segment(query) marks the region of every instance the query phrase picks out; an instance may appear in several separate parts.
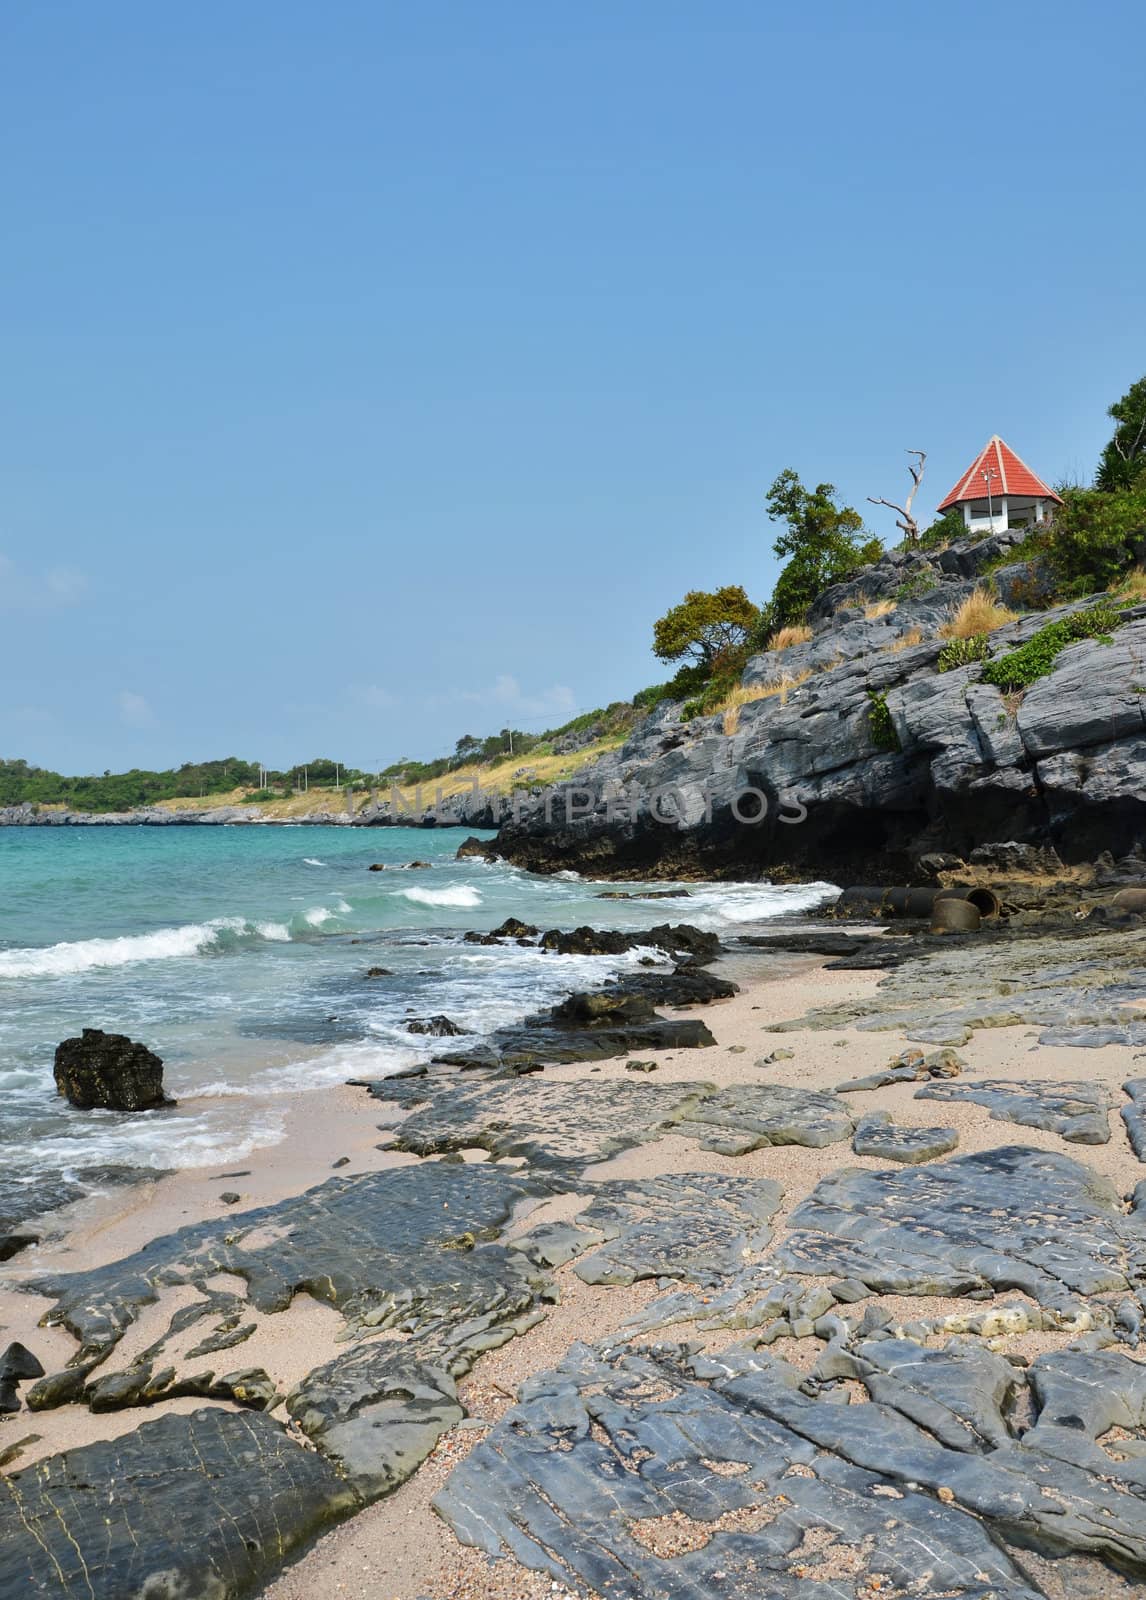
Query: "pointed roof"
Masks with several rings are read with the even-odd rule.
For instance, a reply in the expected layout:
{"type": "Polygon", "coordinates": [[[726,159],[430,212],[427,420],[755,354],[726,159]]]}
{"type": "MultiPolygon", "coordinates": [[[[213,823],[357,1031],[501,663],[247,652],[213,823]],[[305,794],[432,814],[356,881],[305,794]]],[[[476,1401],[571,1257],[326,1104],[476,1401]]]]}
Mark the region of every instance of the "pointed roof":
{"type": "Polygon", "coordinates": [[[990,492],[992,497],[1011,496],[1049,499],[1061,503],[1061,498],[1040,479],[998,435],[994,435],[938,508],[939,512],[966,501],[988,499],[987,484],[984,473],[990,471],[990,492]]]}

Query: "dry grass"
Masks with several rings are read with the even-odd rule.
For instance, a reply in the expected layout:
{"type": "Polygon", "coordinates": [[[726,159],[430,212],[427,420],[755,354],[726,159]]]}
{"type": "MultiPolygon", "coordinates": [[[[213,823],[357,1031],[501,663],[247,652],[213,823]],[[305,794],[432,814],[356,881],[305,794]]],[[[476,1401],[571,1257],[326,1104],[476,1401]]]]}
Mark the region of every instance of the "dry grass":
{"type": "Polygon", "coordinates": [[[867,621],[885,616],[897,609],[897,603],[889,598],[874,602],[868,602],[864,607],[864,616],[867,621]]]}
{"type": "Polygon", "coordinates": [[[924,636],[921,628],[913,627],[890,644],[887,648],[891,653],[900,653],[906,649],[922,643],[924,636]]]}
{"type": "MultiPolygon", "coordinates": [[[[424,781],[419,798],[415,796],[415,785],[399,786],[405,805],[427,809],[437,804],[439,793],[442,800],[472,788],[475,777],[482,792],[493,794],[510,794],[516,782],[555,784],[567,780],[600,755],[623,744],[624,735],[613,736],[564,755],[521,756],[490,767],[475,764],[460,767],[437,780],[424,781]],[[524,769],[527,776],[519,779],[516,775],[524,769]]],[[[341,815],[345,809],[344,790],[313,786],[305,793],[252,805],[261,815],[274,820],[288,820],[323,811],[341,815]]],[[[200,810],[245,803],[245,789],[198,798],[188,797],[156,802],[157,808],[174,811],[189,809],[200,810]]],[[[360,790],[354,794],[354,807],[357,812],[369,805],[369,794],[360,790]]],[[[388,779],[379,786],[379,798],[389,800],[392,794],[388,779]]]]}
{"type": "Polygon", "coordinates": [[[804,625],[783,627],[770,637],[765,648],[769,651],[782,651],[797,645],[809,642],[814,634],[811,627],[804,625]]]}
{"type": "Polygon", "coordinates": [[[1018,614],[1000,603],[984,587],[980,586],[952,613],[950,620],[939,629],[940,636],[946,638],[967,638],[992,631],[1018,619],[1018,614]]]}
{"type": "Polygon", "coordinates": [[[723,712],[723,732],[730,737],[738,730],[741,709],[744,705],[779,695],[781,705],[785,705],[791,689],[806,681],[813,675],[811,669],[804,669],[795,674],[783,673],[779,679],[764,684],[751,686],[738,685],[714,709],[718,712],[723,712]]]}
{"type": "Polygon", "coordinates": [[[1132,604],[1146,602],[1146,567],[1139,565],[1130,571],[1123,579],[1114,592],[1122,599],[1132,604]]]}

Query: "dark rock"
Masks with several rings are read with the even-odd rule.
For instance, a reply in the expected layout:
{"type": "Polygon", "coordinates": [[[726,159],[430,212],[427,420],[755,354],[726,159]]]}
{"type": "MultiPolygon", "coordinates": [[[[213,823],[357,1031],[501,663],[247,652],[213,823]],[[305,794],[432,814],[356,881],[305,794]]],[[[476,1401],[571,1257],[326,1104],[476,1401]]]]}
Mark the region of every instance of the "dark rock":
{"type": "Polygon", "coordinates": [[[0,1357],[0,1382],[13,1380],[19,1381],[44,1377],[44,1369],[38,1358],[20,1342],[11,1342],[0,1357]]]}
{"type": "Polygon", "coordinates": [[[475,858],[490,862],[496,861],[498,858],[493,841],[480,839],[475,836],[469,836],[461,844],[455,854],[455,859],[475,858]]]}
{"type": "Polygon", "coordinates": [[[350,1159],[347,1155],[337,1158],[331,1163],[332,1169],[336,1170],[350,1164],[350,1159]]]}
{"type": "Polygon", "coordinates": [[[412,1020],[406,1024],[407,1032],[438,1037],[463,1035],[468,1031],[444,1015],[437,1015],[429,1018],[412,1020]]]}
{"type": "Polygon", "coordinates": [[[911,1127],[894,1124],[889,1112],[876,1112],[865,1117],[857,1124],[851,1145],[856,1155],[880,1158],[912,1165],[931,1160],[956,1148],[959,1142],[957,1130],[947,1127],[911,1127]]]}
{"type": "MultiPolygon", "coordinates": [[[[416,1303],[426,1317],[447,1315],[465,1289],[458,1279],[493,1269],[494,1259],[483,1248],[464,1258],[473,1266],[462,1273],[457,1258],[445,1265],[440,1245],[467,1227],[478,1237],[488,1238],[505,1224],[518,1200],[537,1189],[534,1180],[501,1167],[431,1164],[331,1179],[302,1195],[274,1204],[188,1226],[154,1240],[134,1255],[90,1270],[35,1279],[35,1290],[57,1300],[48,1320],[66,1326],[81,1343],[80,1362],[105,1357],[165,1284],[176,1281],[203,1286],[217,1274],[228,1272],[246,1280],[251,1307],[265,1314],[286,1309],[298,1291],[336,1306],[351,1325],[384,1326],[387,1315],[397,1322],[416,1303]]],[[[512,1085],[509,1092],[520,1097],[526,1086],[512,1085]]]]}
{"type": "Polygon", "coordinates": [[[529,942],[538,937],[540,931],[536,926],[525,923],[513,917],[509,917],[497,928],[485,933],[470,931],[464,935],[465,942],[482,945],[495,945],[503,943],[507,938],[520,942],[529,942]]]}
{"type": "Polygon", "coordinates": [[[162,1417],[116,1439],[65,1451],[0,1479],[0,1541],[6,1554],[0,1576],[0,1600],[26,1600],[35,1594],[73,1600],[121,1600],[125,1597],[237,1600],[261,1587],[288,1556],[325,1527],[356,1510],[358,1498],[322,1456],[291,1441],[280,1425],[263,1415],[212,1409],[162,1417]]]}
{"type": "Polygon", "coordinates": [[[625,1063],[625,1071],[637,1073],[650,1073],[658,1070],[657,1062],[633,1059],[625,1063]]]}
{"type": "Polygon", "coordinates": [[[374,863],[369,866],[368,870],[371,872],[380,872],[387,869],[385,863],[374,863]]]}
{"type": "Polygon", "coordinates": [[[124,1035],[106,1033],[98,1029],[85,1028],[80,1037],[64,1040],[56,1049],[54,1067],[57,1092],[79,1109],[104,1108],[122,1111],[142,1111],[175,1103],[164,1094],[162,1080],[163,1064],[160,1058],[143,1045],[134,1042],[124,1035]]]}
{"type": "Polygon", "coordinates": [[[367,979],[371,979],[393,975],[391,969],[379,966],[375,966],[368,969],[363,976],[367,979]]]}
{"type": "Polygon", "coordinates": [[[221,1203],[229,1205],[238,1203],[242,1197],[238,1192],[232,1191],[224,1191],[219,1194],[219,1199],[221,1203]]]}
{"type": "Polygon", "coordinates": [[[0,1413],[14,1413],[20,1409],[18,1386],[24,1380],[44,1377],[44,1369],[37,1357],[20,1342],[12,1342],[0,1358],[0,1413]]]}
{"type": "Polygon", "coordinates": [[[1020,1081],[1001,1079],[959,1083],[932,1083],[916,1091],[916,1098],[956,1102],[971,1102],[989,1108],[992,1120],[1002,1120],[1058,1133],[1067,1141],[1088,1144],[1107,1143],[1110,1137],[1108,1114],[1113,1102],[1109,1091],[1101,1083],[1090,1081],[1020,1081]]]}

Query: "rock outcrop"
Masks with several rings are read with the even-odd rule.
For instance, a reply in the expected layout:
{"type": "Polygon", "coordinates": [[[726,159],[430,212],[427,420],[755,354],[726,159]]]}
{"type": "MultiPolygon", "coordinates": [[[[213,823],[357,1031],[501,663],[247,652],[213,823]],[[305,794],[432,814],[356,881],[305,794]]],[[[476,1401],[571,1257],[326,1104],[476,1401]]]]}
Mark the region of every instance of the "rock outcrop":
{"type": "Polygon", "coordinates": [[[130,1112],[146,1111],[175,1103],[163,1091],[163,1060],[145,1046],[131,1040],[125,1035],[106,1033],[99,1029],[85,1028],[80,1036],[61,1041],[55,1052],[54,1073],[58,1093],[79,1109],[99,1108],[130,1112]]]}
{"type": "MultiPolygon", "coordinates": [[[[982,660],[940,672],[941,627],[1011,537],[998,534],[976,545],[953,546],[936,557],[894,553],[850,583],[828,591],[813,605],[811,640],[751,658],[742,677],[746,690],[759,694],[734,713],[682,720],[682,706],[663,702],[625,742],[556,791],[519,792],[507,816],[489,795],[462,797],[428,820],[501,827],[496,841],[467,847],[541,872],[569,868],[605,875],[824,876],[826,862],[835,881],[923,882],[922,858],[949,854],[960,860],[985,847],[1055,851],[1067,865],[1133,851],[1146,832],[1146,606],[1126,608],[1113,638],[1084,640],[1061,651],[1048,674],[1020,695],[1006,695],[984,679],[982,660]],[[896,608],[878,616],[870,602],[897,597],[896,608]]],[[[1094,603],[1084,600],[1025,615],[989,635],[995,658],[1025,642],[1046,624],[1094,603]]]]}

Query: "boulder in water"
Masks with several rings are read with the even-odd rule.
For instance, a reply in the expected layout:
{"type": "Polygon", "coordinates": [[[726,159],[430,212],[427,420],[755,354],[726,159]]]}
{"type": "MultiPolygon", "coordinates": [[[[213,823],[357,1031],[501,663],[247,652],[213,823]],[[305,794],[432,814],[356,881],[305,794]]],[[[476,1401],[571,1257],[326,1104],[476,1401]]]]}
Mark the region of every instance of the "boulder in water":
{"type": "Polygon", "coordinates": [[[54,1072],[57,1090],[79,1109],[104,1108],[125,1111],[141,1111],[175,1104],[163,1091],[161,1059],[144,1045],[134,1042],[124,1035],[106,1033],[99,1029],[85,1028],[80,1036],[62,1041],[55,1051],[54,1072]]]}

